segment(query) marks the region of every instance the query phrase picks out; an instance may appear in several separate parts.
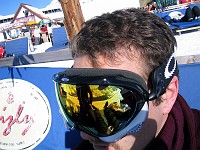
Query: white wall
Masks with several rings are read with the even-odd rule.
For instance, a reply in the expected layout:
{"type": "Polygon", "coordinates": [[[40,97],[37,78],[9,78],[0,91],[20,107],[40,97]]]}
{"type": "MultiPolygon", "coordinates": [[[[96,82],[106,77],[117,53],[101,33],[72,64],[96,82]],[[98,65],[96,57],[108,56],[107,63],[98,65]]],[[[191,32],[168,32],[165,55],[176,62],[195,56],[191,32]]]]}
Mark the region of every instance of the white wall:
{"type": "Polygon", "coordinates": [[[83,14],[85,21],[92,18],[93,17],[98,16],[96,15],[101,15],[102,13],[111,12],[118,9],[128,8],[135,7],[140,7],[140,5],[139,0],[80,0],[80,3],[83,14]]]}
{"type": "Polygon", "coordinates": [[[5,41],[3,33],[0,32],[0,42],[5,41]]]}

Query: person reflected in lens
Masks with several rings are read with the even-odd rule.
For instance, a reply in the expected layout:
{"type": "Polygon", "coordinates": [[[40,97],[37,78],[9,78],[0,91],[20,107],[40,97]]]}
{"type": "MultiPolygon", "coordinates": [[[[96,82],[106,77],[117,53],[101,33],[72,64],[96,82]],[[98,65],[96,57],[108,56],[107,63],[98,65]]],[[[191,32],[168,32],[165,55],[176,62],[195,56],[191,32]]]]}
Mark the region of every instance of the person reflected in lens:
{"type": "Polygon", "coordinates": [[[109,128],[111,133],[112,132],[115,130],[118,130],[118,128],[120,125],[120,120],[116,117],[115,112],[118,111],[114,109],[113,105],[117,104],[118,103],[114,102],[116,104],[113,104],[113,103],[108,106],[108,102],[107,102],[104,107],[104,114],[108,122],[109,128]]]}
{"type": "MultiPolygon", "coordinates": [[[[80,129],[83,142],[76,146],[76,150],[85,150],[89,149],[102,150],[167,150],[196,150],[200,149],[200,111],[195,109],[190,108],[184,98],[178,93],[179,85],[179,77],[178,68],[174,53],[177,45],[176,40],[172,32],[162,19],[155,15],[139,9],[134,8],[117,10],[111,13],[106,13],[84,22],[83,27],[75,37],[72,43],[72,51],[74,58],[73,69],[98,69],[99,75],[96,80],[109,78],[100,71],[111,69],[115,71],[116,75],[119,79],[114,80],[114,75],[112,80],[117,86],[119,80],[124,83],[122,89],[117,88],[112,90],[109,86],[109,81],[106,85],[101,82],[103,85],[98,90],[98,94],[92,90],[92,95],[88,87],[77,87],[77,92],[81,108],[80,113],[86,117],[87,114],[91,116],[88,123],[91,127],[96,129],[95,131],[88,129],[80,129]],[[119,70],[131,72],[132,76],[124,78],[117,73],[119,70]],[[142,112],[148,114],[144,121],[140,120],[142,112]],[[124,88],[130,84],[135,88],[124,88]],[[148,98],[146,98],[144,93],[148,93],[148,98]],[[130,82],[129,78],[134,78],[133,81],[130,82]],[[117,91],[114,95],[113,91],[117,91]],[[103,133],[102,135],[97,132],[103,133]],[[144,82],[145,86],[142,86],[144,82]],[[104,90],[105,88],[110,90],[104,90]]],[[[93,72],[92,76],[94,79],[96,72],[93,72]]],[[[88,79],[91,77],[88,74],[88,79]]]]}
{"type": "Polygon", "coordinates": [[[80,111],[79,116],[77,121],[84,123],[82,124],[90,127],[94,127],[100,134],[106,134],[108,132],[108,128],[107,125],[104,120],[101,114],[98,109],[93,104],[93,98],[91,90],[89,86],[90,85],[81,85],[76,87],[77,91],[77,94],[80,105],[80,111]]]}
{"type": "Polygon", "coordinates": [[[77,94],[80,106],[80,111],[79,115],[80,115],[78,119],[80,119],[77,121],[83,122],[84,122],[84,123],[89,125],[91,123],[92,125],[96,119],[93,108],[92,107],[92,93],[90,89],[89,85],[79,85],[81,86],[76,86],[77,94]]]}

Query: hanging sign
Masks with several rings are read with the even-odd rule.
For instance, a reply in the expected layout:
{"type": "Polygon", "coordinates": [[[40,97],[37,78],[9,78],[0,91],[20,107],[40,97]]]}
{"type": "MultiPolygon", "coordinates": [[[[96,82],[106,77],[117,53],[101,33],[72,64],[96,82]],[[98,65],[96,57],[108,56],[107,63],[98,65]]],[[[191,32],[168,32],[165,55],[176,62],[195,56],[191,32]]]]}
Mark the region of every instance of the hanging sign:
{"type": "Polygon", "coordinates": [[[31,83],[27,81],[19,79],[4,79],[0,81],[0,149],[10,149],[14,150],[25,149],[32,149],[42,142],[48,133],[50,129],[52,119],[50,105],[48,99],[40,89],[31,83]]]}

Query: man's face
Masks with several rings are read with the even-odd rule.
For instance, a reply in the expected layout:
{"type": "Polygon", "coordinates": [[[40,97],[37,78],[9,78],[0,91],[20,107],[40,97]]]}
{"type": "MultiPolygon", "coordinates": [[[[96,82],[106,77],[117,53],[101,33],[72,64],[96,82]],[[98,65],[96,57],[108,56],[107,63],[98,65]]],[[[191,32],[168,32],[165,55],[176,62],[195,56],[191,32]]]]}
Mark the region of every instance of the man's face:
{"type": "MultiPolygon", "coordinates": [[[[139,132],[129,135],[126,136],[120,140],[114,143],[106,143],[99,140],[83,132],[81,132],[81,137],[86,140],[89,140],[93,145],[94,149],[100,150],[101,149],[111,150],[118,149],[122,150],[137,149],[137,150],[142,149],[158,134],[162,127],[166,119],[167,118],[164,118],[161,112],[162,106],[162,105],[157,106],[152,102],[150,100],[149,105],[149,113],[147,121],[143,124],[142,128],[139,132]]],[[[99,68],[112,69],[119,69],[131,71],[140,75],[147,83],[147,79],[144,78],[144,67],[143,69],[144,64],[142,63],[141,59],[138,54],[134,59],[134,61],[121,56],[117,60],[117,62],[109,61],[109,62],[105,60],[103,56],[99,56],[98,58],[99,68]]],[[[89,58],[85,55],[75,58],[75,59],[73,67],[76,68],[94,68],[89,58]]]]}

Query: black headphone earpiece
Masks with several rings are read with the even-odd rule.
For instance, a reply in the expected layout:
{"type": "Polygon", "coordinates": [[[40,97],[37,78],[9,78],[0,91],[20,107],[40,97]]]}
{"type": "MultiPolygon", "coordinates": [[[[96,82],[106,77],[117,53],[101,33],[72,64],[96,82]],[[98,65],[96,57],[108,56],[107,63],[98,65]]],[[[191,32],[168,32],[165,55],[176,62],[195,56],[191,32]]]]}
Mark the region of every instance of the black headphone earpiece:
{"type": "Polygon", "coordinates": [[[169,62],[164,63],[160,66],[155,69],[151,74],[150,77],[151,92],[149,96],[149,100],[152,100],[157,98],[163,94],[165,93],[167,87],[171,81],[174,76],[177,75],[178,75],[178,71],[177,62],[175,58],[174,54],[172,54],[168,61],[169,62]]]}

